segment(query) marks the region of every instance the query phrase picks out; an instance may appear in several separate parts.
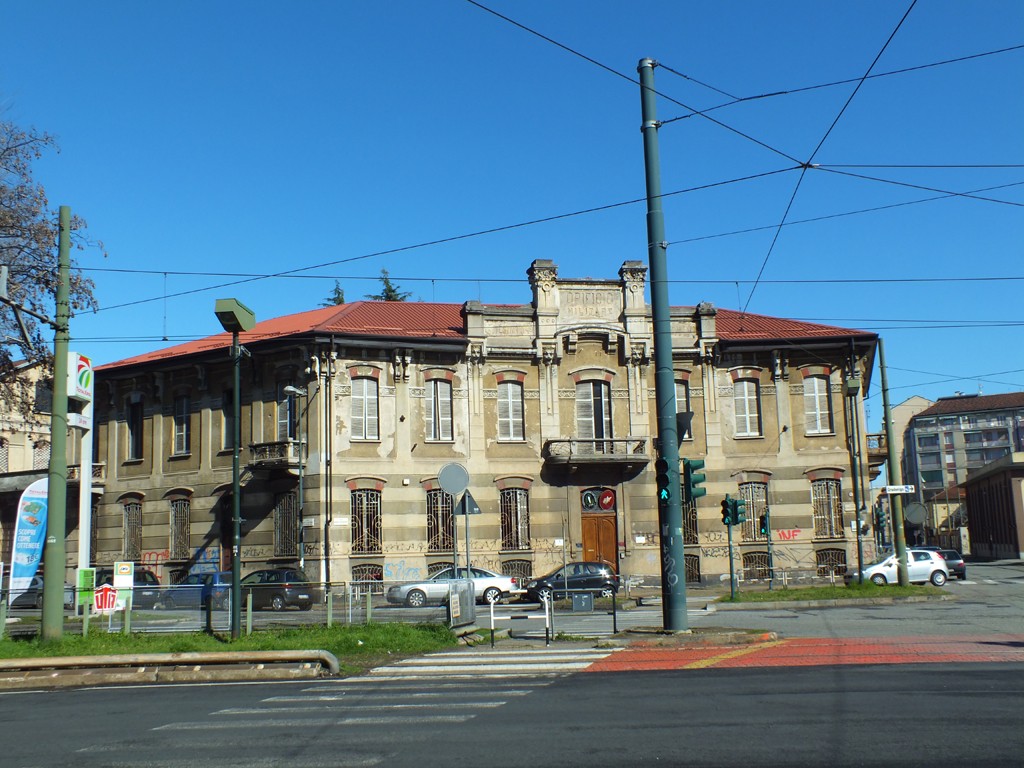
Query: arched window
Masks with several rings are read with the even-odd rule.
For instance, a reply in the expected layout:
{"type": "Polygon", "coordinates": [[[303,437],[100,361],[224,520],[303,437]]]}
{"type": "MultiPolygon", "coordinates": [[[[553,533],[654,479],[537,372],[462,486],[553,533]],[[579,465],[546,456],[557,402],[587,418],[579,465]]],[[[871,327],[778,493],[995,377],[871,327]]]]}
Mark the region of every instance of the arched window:
{"type": "Polygon", "coordinates": [[[274,512],[274,553],[276,557],[294,557],[298,555],[299,549],[299,533],[298,496],[297,491],[293,489],[277,495],[275,499],[274,512]]]}
{"type": "Polygon", "coordinates": [[[766,513],[767,505],[767,482],[744,482],[739,484],[739,496],[746,501],[746,521],[742,524],[741,537],[743,541],[767,540],[767,534],[763,535],[760,532],[759,518],[766,513]]]}
{"type": "Polygon", "coordinates": [[[529,491],[522,488],[506,488],[499,491],[502,546],[502,550],[526,550],[530,548],[529,491]]]}
{"type": "Polygon", "coordinates": [[[123,502],[123,556],[125,560],[136,562],[141,561],[142,545],[142,504],[140,499],[128,499],[123,502]]]}
{"type": "Polygon", "coordinates": [[[743,553],[742,557],[743,579],[746,581],[761,580],[767,580],[770,578],[769,557],[768,552],[747,552],[743,553]]]}
{"type": "Polygon", "coordinates": [[[351,493],[351,516],[352,552],[356,554],[378,554],[382,551],[381,528],[381,491],[373,489],[354,489],[351,493]]]}
{"type": "Polygon", "coordinates": [[[452,495],[441,489],[427,490],[426,499],[426,519],[428,552],[452,552],[453,544],[452,534],[453,528],[453,500],[452,495]]]}
{"type": "Polygon", "coordinates": [[[812,503],[814,522],[814,538],[844,538],[843,521],[843,515],[840,480],[827,478],[812,480],[811,485],[812,503]]]}
{"type": "Polygon", "coordinates": [[[169,560],[188,560],[191,554],[190,547],[190,529],[191,503],[189,497],[178,497],[170,499],[170,525],[169,560]]]}
{"type": "Polygon", "coordinates": [[[818,577],[829,578],[833,576],[842,578],[847,569],[846,554],[845,550],[841,549],[819,549],[815,554],[818,577]]]}

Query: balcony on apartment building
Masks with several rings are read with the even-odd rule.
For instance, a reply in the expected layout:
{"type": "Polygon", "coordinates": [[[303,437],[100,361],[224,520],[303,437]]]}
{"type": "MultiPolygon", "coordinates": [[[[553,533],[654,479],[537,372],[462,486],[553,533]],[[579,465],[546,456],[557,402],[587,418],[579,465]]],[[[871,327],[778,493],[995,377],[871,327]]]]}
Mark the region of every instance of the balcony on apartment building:
{"type": "Polygon", "coordinates": [[[302,442],[295,439],[288,440],[249,444],[250,454],[247,468],[251,470],[262,470],[281,469],[297,471],[302,461],[302,442]]]}
{"type": "Polygon", "coordinates": [[[867,434],[867,449],[866,451],[871,481],[875,479],[881,474],[881,466],[885,464],[888,458],[888,446],[885,432],[881,433],[871,433],[867,434]]]}
{"type": "MultiPolygon", "coordinates": [[[[91,476],[93,487],[105,485],[106,477],[106,463],[97,462],[92,464],[91,476]]],[[[69,483],[80,484],[81,480],[81,465],[76,464],[72,464],[67,466],[67,480],[69,483]]]]}
{"type": "Polygon", "coordinates": [[[546,465],[554,467],[563,467],[571,471],[583,468],[618,468],[626,472],[638,472],[650,461],[646,452],[647,438],[628,437],[619,439],[565,438],[546,440],[544,447],[544,460],[546,465]]]}

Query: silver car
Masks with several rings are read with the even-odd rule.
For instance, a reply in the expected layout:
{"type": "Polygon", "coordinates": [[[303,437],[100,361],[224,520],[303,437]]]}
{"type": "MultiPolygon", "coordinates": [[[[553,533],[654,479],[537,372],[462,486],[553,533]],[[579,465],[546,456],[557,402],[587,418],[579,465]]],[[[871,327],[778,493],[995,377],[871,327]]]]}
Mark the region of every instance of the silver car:
{"type": "Polygon", "coordinates": [[[411,607],[420,607],[429,603],[443,603],[448,599],[451,581],[470,578],[473,582],[476,601],[484,603],[495,603],[508,596],[521,593],[517,580],[513,577],[504,576],[482,568],[472,567],[468,571],[464,566],[456,570],[450,567],[439,572],[427,580],[402,584],[390,587],[385,595],[389,603],[405,605],[411,607]]]}
{"type": "MultiPolygon", "coordinates": [[[[937,552],[921,549],[907,548],[908,576],[911,583],[930,583],[936,586],[943,586],[948,579],[949,573],[944,559],[937,552]]],[[[879,585],[894,584],[898,583],[898,560],[893,553],[873,563],[866,565],[862,571],[864,580],[869,580],[879,585]]],[[[851,581],[856,579],[856,571],[846,578],[851,581]]]]}

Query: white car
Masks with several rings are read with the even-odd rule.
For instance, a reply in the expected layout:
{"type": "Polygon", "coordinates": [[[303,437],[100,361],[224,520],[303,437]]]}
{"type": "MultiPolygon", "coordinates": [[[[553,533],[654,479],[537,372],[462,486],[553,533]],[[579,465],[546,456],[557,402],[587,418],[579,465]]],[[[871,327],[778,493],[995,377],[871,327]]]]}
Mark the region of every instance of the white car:
{"type": "MultiPolygon", "coordinates": [[[[943,558],[936,552],[928,550],[907,548],[908,576],[911,583],[930,583],[936,586],[943,586],[948,579],[949,571],[943,558]]],[[[869,580],[879,585],[898,584],[898,560],[895,554],[890,554],[875,562],[865,566],[862,572],[864,580],[869,580]]],[[[856,571],[847,574],[847,582],[857,580],[856,571]]]]}
{"type": "Polygon", "coordinates": [[[450,567],[439,572],[427,580],[402,584],[390,587],[385,595],[389,603],[402,604],[411,607],[420,607],[429,603],[443,603],[448,599],[451,581],[469,578],[473,581],[476,600],[483,603],[495,603],[508,596],[523,592],[515,577],[504,576],[482,568],[472,567],[468,570],[463,566],[456,570],[450,567]]]}

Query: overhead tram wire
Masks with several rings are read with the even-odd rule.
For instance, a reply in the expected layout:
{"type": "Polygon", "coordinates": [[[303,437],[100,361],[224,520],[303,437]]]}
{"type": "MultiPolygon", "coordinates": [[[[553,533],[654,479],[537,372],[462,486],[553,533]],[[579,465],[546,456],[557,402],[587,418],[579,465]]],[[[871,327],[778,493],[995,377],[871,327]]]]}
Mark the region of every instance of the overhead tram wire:
{"type": "Polygon", "coordinates": [[[829,173],[870,181],[938,193],[947,196],[959,197],[1017,207],[1024,207],[1024,203],[980,196],[972,193],[960,193],[920,184],[855,173],[840,170],[835,167],[825,166],[817,166],[816,169],[829,173]]]}
{"type": "MultiPolygon", "coordinates": [[[[598,67],[634,85],[640,85],[639,79],[621,72],[541,33],[474,0],[464,0],[468,3],[499,18],[508,23],[598,67]]],[[[696,115],[700,115],[709,121],[794,163],[799,164],[799,160],[785,152],[712,117],[703,114],[698,110],[655,89],[654,94],[687,110],[696,115]]],[[[661,66],[656,61],[656,66],[661,66]]]]}
{"type": "MultiPolygon", "coordinates": [[[[802,224],[811,223],[837,218],[875,212],[907,206],[914,205],[957,197],[966,194],[973,194],[1024,185],[1024,181],[1010,183],[971,190],[966,193],[947,193],[920,199],[856,210],[790,221],[784,223],[786,227],[802,224]]],[[[671,241],[668,245],[683,244],[768,230],[772,229],[778,226],[773,224],[747,228],[738,230],[671,241]]]]}
{"type": "MultiPolygon", "coordinates": [[[[512,224],[495,227],[406,246],[402,246],[375,252],[269,274],[252,276],[237,280],[169,294],[168,299],[274,278],[292,277],[301,273],[347,263],[444,244],[570,218],[646,202],[644,197],[604,205],[512,224]]],[[[662,198],[691,193],[789,172],[797,169],[789,167],[707,184],[661,194],[662,198]]],[[[95,310],[93,314],[97,312],[134,306],[160,300],[164,296],[159,296],[113,305],[95,310]]]]}
{"type": "Polygon", "coordinates": [[[792,195],[759,270],[755,281],[742,308],[741,313],[745,313],[750,304],[758,284],[766,268],[800,187],[808,169],[814,167],[813,162],[815,157],[859,91],[868,76],[888,47],[916,4],[918,0],[911,0],[911,3],[863,75],[860,79],[819,142],[808,158],[802,165],[802,172],[798,178],[792,195]]]}
{"type": "MultiPolygon", "coordinates": [[[[662,124],[679,121],[746,102],[800,93],[858,82],[858,78],[847,79],[814,85],[773,91],[746,97],[731,97],[733,101],[714,106],[700,112],[683,115],[663,120],[662,124]]],[[[946,65],[963,62],[984,57],[1024,50],[1023,44],[1000,49],[919,65],[869,75],[866,79],[870,80],[913,72],[946,65]]],[[[696,80],[685,75],[679,75],[688,79],[696,80]]]]}

